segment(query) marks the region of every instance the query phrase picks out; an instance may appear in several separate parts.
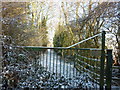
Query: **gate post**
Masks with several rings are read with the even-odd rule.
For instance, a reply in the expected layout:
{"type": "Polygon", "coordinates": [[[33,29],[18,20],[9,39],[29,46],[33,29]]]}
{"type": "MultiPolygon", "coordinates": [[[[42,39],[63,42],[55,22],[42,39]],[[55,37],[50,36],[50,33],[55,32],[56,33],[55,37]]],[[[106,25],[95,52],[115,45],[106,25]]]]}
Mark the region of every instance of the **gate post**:
{"type": "Polygon", "coordinates": [[[111,90],[111,86],[112,74],[112,64],[113,60],[112,55],[112,49],[108,49],[107,51],[107,55],[106,68],[106,88],[107,90],[111,90]]]}
{"type": "Polygon", "coordinates": [[[105,31],[102,31],[102,45],[101,49],[102,47],[101,52],[101,56],[100,69],[100,89],[103,90],[104,82],[104,69],[105,55],[105,31]]]}

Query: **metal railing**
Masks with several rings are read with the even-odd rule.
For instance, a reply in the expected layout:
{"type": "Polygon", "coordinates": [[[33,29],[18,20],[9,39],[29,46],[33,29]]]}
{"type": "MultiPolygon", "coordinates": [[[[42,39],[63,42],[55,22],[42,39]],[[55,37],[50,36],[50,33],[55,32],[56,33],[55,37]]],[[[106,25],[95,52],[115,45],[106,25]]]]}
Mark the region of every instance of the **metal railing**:
{"type": "MultiPolygon", "coordinates": [[[[27,67],[29,70],[23,74],[22,69],[19,74],[21,78],[19,83],[19,85],[24,86],[26,86],[22,84],[26,83],[26,85],[30,86],[35,86],[41,88],[85,88],[83,89],[92,88],[98,88],[102,89],[105,88],[109,89],[111,88],[112,62],[112,50],[105,50],[105,33],[103,30],[102,34],[98,34],[94,36],[82,41],[68,47],[46,47],[26,46],[15,46],[14,48],[18,49],[19,53],[17,51],[17,59],[15,60],[20,60],[16,62],[19,63],[27,63],[27,64],[26,68],[23,68],[23,72],[27,67]],[[102,38],[101,43],[102,41],[101,49],[95,48],[71,48],[86,41],[94,38],[102,35],[102,38]],[[34,80],[28,83],[27,83],[24,81],[29,80],[29,77],[27,77],[27,75],[30,76],[34,76],[34,80]],[[22,77],[26,76],[25,78],[22,78],[22,77]],[[42,82],[42,84],[38,83],[41,82],[42,82]]],[[[9,57],[10,56],[5,57],[8,59],[9,57]]]]}
{"type": "MultiPolygon", "coordinates": [[[[37,66],[39,66],[38,65],[44,67],[46,71],[50,72],[50,73],[55,75],[56,79],[63,77],[70,83],[72,87],[76,87],[93,88],[99,88],[100,81],[99,83],[100,75],[100,56],[98,57],[92,56],[91,52],[94,50],[88,48],[84,49],[72,48],[67,49],[65,48],[57,48],[37,47],[21,47],[27,50],[29,52],[31,52],[31,55],[35,56],[36,60],[33,60],[37,65],[35,65],[38,70],[37,66]],[[82,86],[79,86],[80,85],[82,86]]],[[[100,49],[99,51],[101,51],[100,49]]]]}

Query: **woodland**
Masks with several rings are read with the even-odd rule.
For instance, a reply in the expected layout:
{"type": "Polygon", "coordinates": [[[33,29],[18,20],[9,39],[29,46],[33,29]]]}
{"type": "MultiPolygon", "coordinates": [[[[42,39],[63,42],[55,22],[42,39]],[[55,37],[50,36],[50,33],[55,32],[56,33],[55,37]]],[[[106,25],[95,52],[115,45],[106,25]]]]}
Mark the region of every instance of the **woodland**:
{"type": "MultiPolygon", "coordinates": [[[[18,52],[22,52],[18,49],[13,49],[12,51],[6,48],[16,46],[30,46],[51,47],[67,47],[74,44],[93,36],[100,33],[100,32],[105,31],[106,33],[105,45],[105,49],[111,49],[114,51],[112,52],[113,58],[113,66],[117,66],[117,70],[113,68],[113,74],[118,76],[116,77],[120,79],[119,74],[120,76],[120,68],[118,68],[120,65],[120,23],[119,25],[120,19],[120,2],[93,2],[90,0],[87,2],[2,2],[2,11],[1,9],[2,17],[1,19],[2,23],[1,37],[4,36],[4,47],[3,52],[6,51],[3,54],[4,57],[6,57],[4,54],[10,51],[13,55],[11,56],[15,56],[17,57],[12,57],[12,59],[8,60],[3,61],[4,65],[3,66],[3,70],[4,68],[6,72],[5,66],[6,67],[14,62],[11,60],[17,60],[13,63],[22,63],[21,64],[25,63],[26,67],[30,59],[28,54],[24,53],[24,49],[23,51],[24,55],[18,55],[18,52]],[[26,60],[28,57],[28,62],[24,61],[26,57],[26,60]],[[21,60],[24,58],[22,62],[21,60]],[[28,56],[23,57],[26,55],[28,56]]],[[[76,46],[73,47],[75,48],[101,48],[101,38],[95,37],[95,38],[83,43],[76,46]]],[[[11,87],[15,87],[19,80],[15,79],[17,78],[16,74],[12,74],[13,76],[8,75],[10,74],[2,73],[9,78],[6,79],[12,79],[10,78],[11,76],[13,80],[14,78],[14,82],[9,83],[9,86],[7,83],[7,86],[11,87]],[[14,75],[16,76],[13,78],[14,75]]],[[[114,83],[114,84],[120,87],[119,80],[114,83]]],[[[6,81],[5,81],[3,86],[6,87],[6,83],[6,81]]],[[[21,66],[23,67],[18,67],[25,69],[25,67],[21,66]]],[[[33,68],[35,67],[32,62],[33,68]]],[[[25,86],[22,83],[21,86],[25,86]]],[[[18,84],[20,85],[22,81],[18,84]]],[[[62,52],[63,51],[59,52],[61,54],[62,52]]],[[[66,53],[68,52],[64,52],[62,53],[66,53]]],[[[37,54],[33,54],[33,56],[35,55],[37,54]]],[[[39,67],[43,68],[42,66],[39,67]]],[[[24,77],[24,74],[23,76],[20,77],[24,77]]]]}

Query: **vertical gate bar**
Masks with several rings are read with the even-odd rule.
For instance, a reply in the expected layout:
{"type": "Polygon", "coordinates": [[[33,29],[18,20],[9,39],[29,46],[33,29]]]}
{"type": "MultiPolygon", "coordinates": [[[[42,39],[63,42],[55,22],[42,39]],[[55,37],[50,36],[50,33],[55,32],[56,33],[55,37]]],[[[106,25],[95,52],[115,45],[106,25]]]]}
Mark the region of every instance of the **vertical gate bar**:
{"type": "MultiPolygon", "coordinates": [[[[72,65],[71,64],[72,60],[71,62],[72,59],[69,60],[71,61],[68,60],[70,67],[70,72],[69,70],[70,74],[70,77],[68,78],[71,78],[71,67],[72,65]]],[[[70,52],[70,56],[73,56],[72,52],[73,52],[71,48],[69,51],[70,52]]]]}
{"type": "Polygon", "coordinates": [[[48,68],[47,62],[48,63],[47,59],[48,55],[48,49],[46,49],[47,53],[46,51],[46,72],[48,68]]]}
{"type": "MultiPolygon", "coordinates": [[[[44,64],[44,51],[43,54],[43,67],[45,67],[44,64]]],[[[44,50],[44,49],[43,48],[43,50],[44,50]]]]}
{"type": "MultiPolygon", "coordinates": [[[[93,71],[95,71],[95,73],[97,73],[95,66],[96,68],[96,63],[98,63],[94,61],[90,62],[95,64],[92,64],[93,68],[93,71]]],[[[96,86],[95,81],[97,77],[97,75],[95,75],[97,74],[93,75],[94,80],[93,81],[94,84],[93,85],[95,88],[96,90],[96,86]]],[[[91,55],[91,58],[94,58],[94,56],[91,55]]],[[[91,52],[90,51],[90,53],[91,53],[91,52]]],[[[97,57],[95,57],[95,58],[96,58],[97,57]]],[[[90,59],[90,61],[91,61],[91,60],[90,59]]]]}
{"type": "Polygon", "coordinates": [[[42,50],[40,48],[40,53],[39,51],[40,57],[40,65],[42,68],[42,50]]]}
{"type": "MultiPolygon", "coordinates": [[[[67,78],[66,73],[66,64],[67,66],[66,61],[66,57],[65,59],[66,55],[65,54],[64,59],[64,70],[65,74],[64,72],[65,78],[67,78]]],[[[65,52],[67,52],[67,49],[65,49],[65,52]]]]}
{"type": "Polygon", "coordinates": [[[76,57],[75,66],[77,69],[75,71],[75,76],[77,76],[77,73],[78,69],[77,71],[78,67],[77,66],[78,62],[77,64],[78,52],[78,48],[77,50],[76,57]]]}
{"type": "MultiPolygon", "coordinates": [[[[67,78],[67,74],[68,74],[66,70],[67,70],[66,67],[67,69],[66,59],[65,57],[64,61],[64,65],[65,75],[66,77],[64,78],[67,78]]],[[[68,49],[66,49],[65,52],[69,52],[68,51],[68,49]]],[[[67,53],[65,54],[68,55],[67,53]]]]}
{"type": "Polygon", "coordinates": [[[53,58],[53,66],[52,64],[53,68],[52,66],[52,72],[55,74],[54,70],[55,66],[54,68],[55,60],[55,52],[53,52],[52,58],[53,56],[52,60],[53,58]]]}
{"type": "Polygon", "coordinates": [[[74,76],[75,69],[75,64],[76,60],[75,62],[76,56],[76,50],[74,50],[74,55],[73,66],[73,78],[75,75],[74,76]]]}
{"type": "Polygon", "coordinates": [[[58,54],[56,54],[56,78],[58,74],[57,68],[59,67],[57,67],[58,61],[58,54]]]}
{"type": "Polygon", "coordinates": [[[66,50],[63,50],[63,68],[62,66],[63,70],[63,75],[65,75],[65,57],[64,56],[66,52],[66,50]]]}
{"type": "MultiPolygon", "coordinates": [[[[82,66],[83,64],[82,71],[86,73],[85,68],[84,67],[86,66],[82,63],[81,62],[82,66]]],[[[86,51],[82,50],[83,53],[80,55],[85,56],[85,52],[86,51]]],[[[82,61],[85,62],[85,59],[83,57],[82,61]]],[[[84,79],[84,74],[83,77],[84,79]]]]}
{"type": "MultiPolygon", "coordinates": [[[[61,62],[62,58],[60,56],[60,78],[61,76],[61,62]]],[[[62,50],[59,51],[62,53],[62,50]]]]}
{"type": "MultiPolygon", "coordinates": [[[[70,77],[69,76],[69,73],[68,75],[69,71],[68,68],[68,64],[66,64],[66,73],[67,71],[66,78],[70,77]]],[[[69,48],[67,51],[69,52],[69,48]]]]}
{"type": "Polygon", "coordinates": [[[100,89],[102,90],[104,85],[104,68],[105,54],[105,31],[102,31],[102,45],[101,49],[102,48],[101,53],[101,57],[100,68],[101,66],[100,71],[100,89]]]}
{"type": "Polygon", "coordinates": [[[112,64],[113,60],[112,55],[112,49],[108,49],[107,52],[107,56],[106,69],[106,89],[107,89],[111,90],[111,86],[112,74],[112,64]]]}
{"type": "Polygon", "coordinates": [[[50,62],[49,63],[49,70],[51,73],[51,54],[52,50],[50,48],[50,53],[48,59],[49,57],[50,62]]]}
{"type": "MultiPolygon", "coordinates": [[[[82,68],[83,67],[79,67],[79,71],[78,72],[80,76],[82,69],[82,68]]],[[[79,56],[80,54],[81,56],[82,51],[81,50],[77,50],[79,56]]],[[[81,58],[81,60],[82,60],[82,59],[81,58]]]]}

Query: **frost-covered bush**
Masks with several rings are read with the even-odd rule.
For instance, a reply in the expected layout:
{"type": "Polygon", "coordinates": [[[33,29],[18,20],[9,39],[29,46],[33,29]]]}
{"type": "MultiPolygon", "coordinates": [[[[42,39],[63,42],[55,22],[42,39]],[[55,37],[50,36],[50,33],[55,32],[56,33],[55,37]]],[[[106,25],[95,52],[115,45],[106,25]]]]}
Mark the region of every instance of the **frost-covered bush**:
{"type": "MultiPolygon", "coordinates": [[[[38,68],[34,65],[35,63],[33,62],[36,62],[35,58],[31,58],[31,56],[30,52],[24,49],[25,48],[18,47],[12,42],[9,41],[13,41],[8,37],[4,37],[3,40],[4,41],[3,48],[3,62],[2,60],[3,64],[2,62],[3,70],[2,74],[3,76],[3,88],[10,87],[8,88],[13,88],[18,87],[19,83],[21,83],[22,79],[24,81],[26,80],[26,76],[30,76],[30,74],[33,74],[37,72],[35,72],[35,68],[38,68]]],[[[42,65],[37,66],[39,67],[42,65]]]]}

